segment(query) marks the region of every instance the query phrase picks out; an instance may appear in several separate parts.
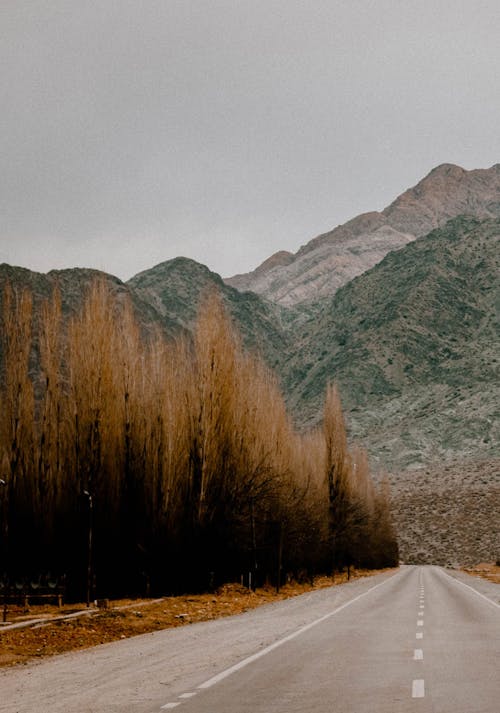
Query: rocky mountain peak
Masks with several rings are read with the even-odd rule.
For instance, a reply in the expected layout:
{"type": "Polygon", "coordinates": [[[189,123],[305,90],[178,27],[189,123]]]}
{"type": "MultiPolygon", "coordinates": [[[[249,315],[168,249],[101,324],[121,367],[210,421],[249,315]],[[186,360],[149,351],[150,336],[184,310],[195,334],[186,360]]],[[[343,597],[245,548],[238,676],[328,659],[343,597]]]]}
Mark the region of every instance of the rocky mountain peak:
{"type": "Polygon", "coordinates": [[[338,288],[375,265],[389,252],[402,248],[409,242],[443,225],[450,219],[460,215],[468,215],[482,219],[500,217],[500,163],[488,169],[467,170],[454,164],[444,163],[435,168],[414,186],[404,192],[382,211],[364,213],[326,233],[312,239],[295,254],[285,253],[285,258],[276,258],[284,253],[277,253],[252,272],[226,279],[226,283],[240,290],[251,290],[275,302],[288,306],[333,295],[338,288]]]}

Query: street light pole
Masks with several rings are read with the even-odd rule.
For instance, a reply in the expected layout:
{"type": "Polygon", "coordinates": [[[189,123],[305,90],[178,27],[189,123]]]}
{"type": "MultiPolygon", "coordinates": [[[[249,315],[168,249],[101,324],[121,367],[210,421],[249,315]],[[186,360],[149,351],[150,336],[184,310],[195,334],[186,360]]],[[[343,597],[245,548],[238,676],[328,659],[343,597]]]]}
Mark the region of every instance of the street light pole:
{"type": "Polygon", "coordinates": [[[93,501],[92,496],[88,490],[84,490],[83,493],[88,499],[89,508],[88,531],[87,565],[87,590],[86,603],[87,607],[90,607],[91,590],[92,582],[92,543],[93,511],[93,501]]]}
{"type": "MultiPolygon", "coordinates": [[[[7,530],[5,506],[4,505],[5,496],[3,496],[1,500],[2,504],[1,511],[2,518],[1,521],[1,543],[2,553],[6,560],[7,556],[7,530]]],[[[3,605],[3,622],[7,622],[7,611],[8,607],[7,600],[7,589],[8,583],[4,580],[3,587],[3,594],[4,598],[3,605]]],[[[0,478],[0,485],[3,489],[7,487],[7,483],[4,479],[0,478]]]]}

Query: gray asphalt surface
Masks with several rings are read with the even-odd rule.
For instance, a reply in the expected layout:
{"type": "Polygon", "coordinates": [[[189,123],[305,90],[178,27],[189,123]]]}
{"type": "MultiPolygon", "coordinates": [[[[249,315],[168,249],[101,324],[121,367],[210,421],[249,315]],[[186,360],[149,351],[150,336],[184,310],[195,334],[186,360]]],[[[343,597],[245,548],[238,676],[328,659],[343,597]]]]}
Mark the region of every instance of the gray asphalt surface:
{"type": "Polygon", "coordinates": [[[0,713],[154,713],[174,709],[180,713],[275,713],[295,711],[325,713],[404,713],[408,711],[440,713],[500,713],[500,586],[458,573],[447,573],[436,567],[402,567],[397,574],[384,574],[262,607],[238,616],[155,633],[2,671],[0,675],[0,713]]]}

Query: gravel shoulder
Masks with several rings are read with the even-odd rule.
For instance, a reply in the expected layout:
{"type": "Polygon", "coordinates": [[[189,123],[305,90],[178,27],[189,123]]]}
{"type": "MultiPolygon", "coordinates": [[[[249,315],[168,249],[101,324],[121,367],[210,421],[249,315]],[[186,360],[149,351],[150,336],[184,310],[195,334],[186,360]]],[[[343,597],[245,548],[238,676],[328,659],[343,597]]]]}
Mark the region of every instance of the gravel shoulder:
{"type": "MultiPolygon", "coordinates": [[[[480,570],[473,575],[461,570],[456,570],[444,569],[445,572],[459,581],[471,587],[491,600],[496,604],[500,604],[500,580],[496,582],[486,578],[481,572],[480,570]]],[[[489,571],[496,570],[500,572],[500,568],[490,564],[489,571]]]]}

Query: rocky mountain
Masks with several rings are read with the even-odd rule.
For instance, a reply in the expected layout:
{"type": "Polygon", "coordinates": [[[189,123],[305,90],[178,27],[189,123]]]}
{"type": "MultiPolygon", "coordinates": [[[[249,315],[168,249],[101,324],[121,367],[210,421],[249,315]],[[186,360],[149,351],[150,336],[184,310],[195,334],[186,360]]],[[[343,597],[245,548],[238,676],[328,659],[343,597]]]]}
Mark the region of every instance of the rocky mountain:
{"type": "MultiPolygon", "coordinates": [[[[498,364],[500,357],[500,219],[458,216],[423,237],[411,239],[330,295],[286,307],[251,292],[240,292],[205,267],[185,258],[176,258],[138,274],[127,283],[95,270],[62,270],[42,274],[6,265],[0,265],[0,295],[7,281],[18,289],[29,287],[34,295],[35,311],[58,285],[66,315],[77,311],[92,280],[97,277],[110,283],[118,299],[130,297],[144,333],[160,328],[169,338],[191,330],[200,303],[210,290],[218,290],[248,349],[260,353],[281,379],[288,405],[298,427],[305,429],[320,422],[325,386],[329,379],[339,382],[350,438],[367,447],[373,466],[390,470],[394,497],[394,511],[405,561],[467,563],[498,556],[498,507],[500,492],[500,384],[498,364]]],[[[401,229],[418,219],[412,212],[423,192],[414,197],[411,190],[389,208],[401,229]]],[[[489,190],[492,169],[483,173],[486,184],[482,210],[493,214],[496,208],[489,190]]],[[[271,271],[293,265],[297,257],[285,252],[270,259],[271,271]]],[[[425,199],[430,211],[420,219],[422,226],[444,214],[429,194],[425,199]]],[[[326,246],[318,245],[309,252],[316,254],[326,246]]],[[[365,226],[379,221],[368,217],[365,226]]],[[[435,177],[442,180],[442,166],[435,177]]],[[[457,187],[463,185],[457,172],[457,187]]]]}
{"type": "Polygon", "coordinates": [[[224,283],[221,277],[204,266],[190,259],[180,257],[162,263],[135,276],[126,285],[142,302],[149,304],[162,319],[167,319],[189,330],[193,327],[201,301],[210,291],[215,290],[221,295],[228,312],[242,336],[243,342],[246,348],[262,356],[270,367],[280,372],[284,354],[289,352],[293,347],[290,341],[291,333],[287,327],[288,317],[287,311],[253,293],[242,293],[224,283]]]}
{"type": "Polygon", "coordinates": [[[250,290],[282,305],[288,306],[302,303],[333,295],[337,289],[376,264],[389,252],[397,249],[443,225],[451,218],[464,213],[481,219],[500,216],[500,163],[488,169],[468,170],[449,164],[444,164],[435,168],[415,186],[405,192],[381,212],[371,212],[363,214],[310,241],[295,254],[279,252],[269,258],[253,272],[228,278],[225,282],[241,291],[250,290]]]}
{"type": "Polygon", "coordinates": [[[184,329],[178,320],[170,319],[167,315],[161,320],[157,312],[137,294],[116,277],[97,270],[81,268],[58,270],[53,270],[45,274],[36,272],[25,268],[12,266],[4,263],[0,265],[0,298],[8,282],[18,292],[28,289],[33,297],[33,309],[36,314],[44,300],[50,299],[55,289],[60,292],[63,313],[67,316],[74,314],[79,310],[92,283],[96,280],[103,280],[110,286],[118,300],[128,297],[132,302],[135,314],[145,333],[158,327],[167,338],[176,337],[184,329]]]}
{"type": "Polygon", "coordinates": [[[500,288],[499,273],[500,219],[480,221],[474,218],[458,217],[400,250],[388,254],[380,263],[339,290],[333,297],[317,304],[295,339],[295,351],[287,361],[284,377],[291,408],[301,423],[317,423],[321,417],[321,406],[326,382],[333,377],[338,381],[348,417],[352,437],[366,444],[373,458],[386,467],[405,467],[460,457],[499,457],[500,427],[500,384],[498,362],[500,351],[500,288]]]}
{"type": "Polygon", "coordinates": [[[500,302],[498,275],[500,221],[461,217],[389,254],[375,266],[339,289],[333,297],[285,308],[250,292],[240,293],[207,268],[187,258],[177,258],[140,273],[125,284],[114,277],[91,270],[52,271],[46,275],[4,265],[0,266],[0,292],[7,279],[18,288],[31,287],[38,305],[58,284],[66,313],[77,310],[92,279],[96,277],[109,281],[117,295],[130,295],[143,330],[159,326],[170,338],[191,329],[202,298],[211,290],[218,290],[248,349],[260,354],[279,376],[291,411],[299,429],[320,423],[326,382],[334,379],[339,383],[351,436],[368,447],[373,462],[387,468],[415,467],[441,459],[499,457],[498,360],[500,352],[498,314],[500,302]]]}
{"type": "Polygon", "coordinates": [[[202,297],[211,289],[218,289],[248,348],[260,352],[281,378],[291,412],[300,429],[320,422],[326,381],[338,380],[352,437],[367,445],[374,462],[386,468],[416,467],[427,462],[477,454],[484,458],[498,455],[498,359],[499,349],[497,304],[500,300],[497,281],[500,221],[460,217],[403,248],[387,255],[380,263],[339,290],[333,297],[284,309],[250,292],[240,293],[207,268],[183,257],[165,262],[132,278],[127,285],[143,303],[149,304],[160,316],[190,330],[202,297]]]}

